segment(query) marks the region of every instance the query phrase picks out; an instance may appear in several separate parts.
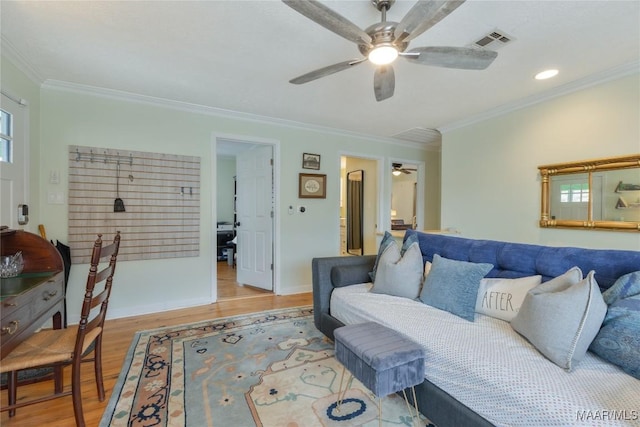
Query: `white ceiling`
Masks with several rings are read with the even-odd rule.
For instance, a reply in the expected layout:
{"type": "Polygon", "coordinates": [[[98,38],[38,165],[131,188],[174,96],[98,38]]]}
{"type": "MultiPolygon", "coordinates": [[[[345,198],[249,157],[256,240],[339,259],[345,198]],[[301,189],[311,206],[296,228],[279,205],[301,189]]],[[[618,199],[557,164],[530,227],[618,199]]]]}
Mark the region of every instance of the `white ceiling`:
{"type": "MultiPolygon", "coordinates": [[[[495,1],[469,0],[431,29],[412,41],[410,48],[424,46],[467,46],[497,28],[516,39],[500,49],[496,61],[485,71],[454,70],[413,64],[401,58],[395,63],[396,87],[393,98],[376,103],[373,91],[373,65],[366,63],[303,85],[291,85],[288,80],[321,67],[360,57],[357,46],[304,17],[277,0],[238,1],[1,1],[1,27],[3,52],[43,82],[68,82],[332,128],[386,138],[416,127],[439,129],[450,127],[491,111],[518,105],[617,73],[638,70],[640,54],[640,1],[495,1]],[[549,67],[559,68],[560,74],[552,80],[534,81],[533,74],[549,67]]],[[[363,29],[381,19],[378,12],[368,0],[322,2],[363,29]]],[[[398,0],[389,12],[386,19],[399,22],[415,2],[398,0]]]]}

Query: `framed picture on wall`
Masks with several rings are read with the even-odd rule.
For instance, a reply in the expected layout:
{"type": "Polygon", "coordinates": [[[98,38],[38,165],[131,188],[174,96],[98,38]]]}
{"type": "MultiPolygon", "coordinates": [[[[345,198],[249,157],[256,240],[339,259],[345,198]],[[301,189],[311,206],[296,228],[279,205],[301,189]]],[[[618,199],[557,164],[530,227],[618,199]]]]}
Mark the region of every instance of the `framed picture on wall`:
{"type": "Polygon", "coordinates": [[[321,157],[319,154],[303,153],[302,166],[303,169],[308,169],[319,170],[320,168],[320,161],[321,157]]]}
{"type": "Polygon", "coordinates": [[[299,198],[326,198],[326,174],[311,174],[299,173],[299,198]]]}

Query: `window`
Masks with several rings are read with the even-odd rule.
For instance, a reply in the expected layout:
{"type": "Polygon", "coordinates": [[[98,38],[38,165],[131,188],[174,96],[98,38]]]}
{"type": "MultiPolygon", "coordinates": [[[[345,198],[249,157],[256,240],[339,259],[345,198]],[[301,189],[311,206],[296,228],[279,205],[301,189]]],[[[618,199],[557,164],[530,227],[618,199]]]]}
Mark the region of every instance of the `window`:
{"type": "Polygon", "coordinates": [[[589,187],[588,183],[573,183],[571,184],[564,184],[560,185],[560,201],[563,203],[585,203],[589,201],[589,187]]]}
{"type": "Polygon", "coordinates": [[[12,159],[11,157],[12,151],[13,134],[12,123],[12,114],[0,109],[0,162],[4,162],[11,163],[12,159]]]}

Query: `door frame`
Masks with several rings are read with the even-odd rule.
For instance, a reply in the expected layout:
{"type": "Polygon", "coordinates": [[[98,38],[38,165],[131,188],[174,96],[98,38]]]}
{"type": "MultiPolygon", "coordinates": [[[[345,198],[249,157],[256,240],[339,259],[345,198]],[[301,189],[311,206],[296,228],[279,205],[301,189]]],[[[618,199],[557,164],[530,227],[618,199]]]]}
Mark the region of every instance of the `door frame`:
{"type": "MultiPolygon", "coordinates": [[[[273,264],[272,278],[273,280],[273,292],[276,296],[280,294],[280,257],[281,250],[280,231],[281,224],[279,210],[280,202],[280,140],[235,134],[227,134],[213,132],[211,142],[211,175],[210,180],[211,184],[211,225],[210,246],[214,254],[213,248],[217,248],[217,201],[216,197],[217,187],[217,147],[219,141],[233,142],[252,145],[269,145],[272,147],[273,163],[273,216],[272,220],[273,234],[272,256],[273,264]]],[[[217,302],[217,264],[212,262],[211,277],[211,302],[217,302]]]]}

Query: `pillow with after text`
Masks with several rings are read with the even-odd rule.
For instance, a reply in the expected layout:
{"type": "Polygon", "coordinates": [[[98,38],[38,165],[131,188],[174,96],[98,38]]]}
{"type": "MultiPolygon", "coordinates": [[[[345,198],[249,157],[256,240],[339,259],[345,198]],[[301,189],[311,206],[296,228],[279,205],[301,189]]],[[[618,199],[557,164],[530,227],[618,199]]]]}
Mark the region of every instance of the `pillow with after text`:
{"type": "Polygon", "coordinates": [[[502,278],[483,278],[480,282],[475,309],[476,313],[482,314],[507,321],[511,321],[517,314],[523,302],[528,291],[541,283],[541,275],[532,276],[512,279],[502,278]]]}

